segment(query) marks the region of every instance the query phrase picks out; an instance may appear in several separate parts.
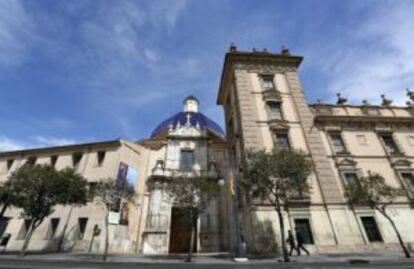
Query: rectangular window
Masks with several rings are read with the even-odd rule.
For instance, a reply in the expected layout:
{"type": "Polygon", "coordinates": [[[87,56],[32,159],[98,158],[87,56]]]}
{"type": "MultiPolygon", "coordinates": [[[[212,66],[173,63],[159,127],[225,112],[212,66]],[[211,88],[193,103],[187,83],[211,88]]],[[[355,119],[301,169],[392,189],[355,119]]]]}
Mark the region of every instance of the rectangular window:
{"type": "Polygon", "coordinates": [[[58,156],[56,155],[52,155],[50,158],[50,165],[53,167],[55,167],[57,160],[58,160],[58,156]]]}
{"type": "Polygon", "coordinates": [[[361,217],[361,220],[367,236],[369,241],[372,242],[382,242],[383,240],[378,228],[377,224],[374,217],[361,217]]]}
{"type": "Polygon", "coordinates": [[[31,223],[31,219],[25,219],[23,224],[22,225],[22,226],[19,233],[18,239],[21,240],[25,238],[30,228],[31,223]]]}
{"type": "Polygon", "coordinates": [[[59,225],[60,219],[61,218],[52,218],[50,221],[50,226],[48,235],[48,239],[53,239],[55,236],[59,225]]]}
{"type": "Polygon", "coordinates": [[[10,171],[13,165],[14,161],[14,159],[8,159],[7,162],[7,171],[10,171]]]}
{"type": "Polygon", "coordinates": [[[280,132],[279,134],[278,132],[274,134],[274,139],[275,147],[279,149],[290,149],[290,145],[289,141],[288,134],[284,132],[280,132]]]}
{"type": "Polygon", "coordinates": [[[346,153],[346,149],[340,133],[330,133],[330,138],[333,149],[336,154],[346,153]]]}
{"type": "Polygon", "coordinates": [[[346,185],[350,185],[357,184],[358,182],[358,176],[356,172],[345,172],[343,173],[345,182],[346,185]]]}
{"type": "Polygon", "coordinates": [[[401,175],[406,184],[409,186],[411,191],[414,191],[414,174],[409,172],[404,172],[402,173],[401,174],[401,175]]]}
{"type": "Polygon", "coordinates": [[[105,151],[98,151],[97,154],[97,162],[98,166],[102,166],[104,162],[106,153],[105,151]]]}
{"type": "Polygon", "coordinates": [[[1,219],[0,220],[0,239],[2,238],[7,228],[10,218],[4,217],[1,219]]]}
{"type": "Polygon", "coordinates": [[[36,156],[32,156],[28,158],[26,162],[27,165],[34,166],[36,164],[37,158],[36,156]]]}
{"type": "Polygon", "coordinates": [[[398,153],[400,152],[393,138],[392,134],[381,134],[380,136],[383,142],[385,148],[388,154],[393,154],[398,153]]]}
{"type": "Polygon", "coordinates": [[[89,200],[92,201],[94,197],[95,197],[97,192],[98,182],[89,182],[89,191],[88,196],[89,194],[89,200]]]}
{"type": "Polygon", "coordinates": [[[194,152],[191,150],[182,150],[181,153],[181,169],[187,171],[189,171],[193,169],[194,161],[194,152]]]}
{"type": "Polygon", "coordinates": [[[262,78],[263,91],[272,90],[274,90],[275,89],[273,80],[273,76],[271,75],[263,75],[262,78]]]}
{"type": "Polygon", "coordinates": [[[72,160],[73,168],[76,168],[74,169],[78,168],[79,165],[81,161],[83,154],[81,153],[74,153],[72,156],[72,160]]]}
{"type": "Polygon", "coordinates": [[[268,116],[270,121],[271,120],[280,120],[282,119],[281,104],[277,102],[267,102],[268,116]]]}
{"type": "Polygon", "coordinates": [[[88,218],[79,218],[78,221],[78,240],[83,240],[85,233],[88,220],[88,218]]]}
{"type": "Polygon", "coordinates": [[[309,221],[308,219],[295,219],[294,221],[297,234],[301,234],[299,235],[302,236],[303,242],[305,244],[314,244],[314,241],[312,232],[309,221]]]}

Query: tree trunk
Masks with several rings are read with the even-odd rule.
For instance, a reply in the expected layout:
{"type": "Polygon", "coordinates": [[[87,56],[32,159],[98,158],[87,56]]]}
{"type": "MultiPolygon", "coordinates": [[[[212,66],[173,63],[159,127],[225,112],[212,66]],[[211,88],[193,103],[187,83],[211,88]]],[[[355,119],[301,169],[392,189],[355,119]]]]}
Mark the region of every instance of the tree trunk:
{"type": "Polygon", "coordinates": [[[108,224],[109,211],[108,211],[105,218],[105,231],[106,229],[105,236],[105,245],[103,257],[103,261],[106,261],[108,256],[109,239],[109,222],[108,224]]]}
{"type": "Polygon", "coordinates": [[[192,261],[192,257],[194,245],[194,241],[195,235],[196,230],[197,220],[192,219],[192,223],[190,241],[190,247],[188,252],[188,256],[187,257],[186,262],[190,262],[192,261]]]}
{"type": "Polygon", "coordinates": [[[22,248],[20,253],[20,257],[24,257],[26,255],[26,251],[30,242],[32,235],[35,229],[35,220],[32,220],[30,224],[29,229],[26,234],[22,248]]]}
{"type": "Polygon", "coordinates": [[[285,262],[289,262],[290,260],[288,256],[288,253],[286,247],[284,228],[284,222],[281,210],[280,208],[276,208],[277,213],[279,220],[280,229],[281,237],[281,244],[282,248],[283,260],[285,262]]]}
{"type": "Polygon", "coordinates": [[[67,221],[66,219],[65,225],[63,229],[62,234],[59,239],[57,251],[60,252],[62,251],[62,246],[64,241],[65,235],[68,225],[72,212],[73,206],[71,206],[68,214],[67,221]]]}
{"type": "Polygon", "coordinates": [[[400,245],[404,253],[406,258],[411,258],[411,256],[405,245],[399,232],[394,222],[391,218],[385,211],[385,209],[382,210],[377,208],[377,209],[391,224],[396,234],[400,245]]]}

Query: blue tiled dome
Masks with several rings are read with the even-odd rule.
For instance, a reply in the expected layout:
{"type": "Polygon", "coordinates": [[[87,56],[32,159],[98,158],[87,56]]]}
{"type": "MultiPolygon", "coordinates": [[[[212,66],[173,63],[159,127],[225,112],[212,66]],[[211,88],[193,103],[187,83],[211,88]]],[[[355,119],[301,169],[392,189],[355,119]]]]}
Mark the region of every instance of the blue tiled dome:
{"type": "Polygon", "coordinates": [[[176,126],[179,121],[181,125],[185,125],[187,121],[187,114],[191,115],[190,120],[190,124],[193,126],[197,126],[197,121],[201,129],[206,129],[214,133],[219,136],[224,137],[224,133],[221,127],[216,123],[201,113],[197,112],[180,112],[167,119],[157,126],[152,133],[150,137],[154,137],[163,132],[168,130],[170,125],[176,126]]]}

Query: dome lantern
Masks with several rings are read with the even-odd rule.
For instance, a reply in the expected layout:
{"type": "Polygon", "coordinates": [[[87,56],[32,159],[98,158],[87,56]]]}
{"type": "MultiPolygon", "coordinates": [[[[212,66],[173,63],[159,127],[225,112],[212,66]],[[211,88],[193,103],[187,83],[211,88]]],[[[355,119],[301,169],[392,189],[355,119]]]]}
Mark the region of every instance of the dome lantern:
{"type": "Polygon", "coordinates": [[[198,108],[199,102],[197,98],[191,95],[187,97],[186,97],[183,102],[184,103],[184,107],[183,111],[186,112],[192,112],[196,113],[198,112],[198,108]]]}

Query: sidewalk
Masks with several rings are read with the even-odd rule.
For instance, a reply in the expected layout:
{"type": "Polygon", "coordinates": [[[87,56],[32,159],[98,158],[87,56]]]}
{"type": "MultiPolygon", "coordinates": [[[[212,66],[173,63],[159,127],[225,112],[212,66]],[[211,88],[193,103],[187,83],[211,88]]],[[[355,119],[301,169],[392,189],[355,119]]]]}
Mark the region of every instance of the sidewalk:
{"type": "MultiPolygon", "coordinates": [[[[373,254],[332,254],[304,256],[291,256],[292,263],[304,264],[309,263],[315,264],[316,263],[326,264],[333,263],[369,263],[374,264],[397,263],[397,262],[414,264],[414,258],[410,259],[406,259],[399,253],[383,253],[373,254]]],[[[109,256],[107,262],[112,263],[125,263],[148,264],[174,264],[183,263],[187,254],[169,255],[130,255],[114,254],[109,256]]],[[[90,263],[102,262],[102,256],[95,254],[71,253],[56,254],[30,254],[23,258],[25,260],[74,262],[92,262],[90,263]]],[[[207,254],[195,254],[193,257],[193,263],[202,264],[235,264],[230,253],[209,253],[207,254]]],[[[249,264],[277,263],[281,262],[282,257],[269,257],[263,258],[255,256],[249,256],[249,264]]],[[[23,260],[17,255],[11,254],[0,255],[0,260],[23,260]]]]}

